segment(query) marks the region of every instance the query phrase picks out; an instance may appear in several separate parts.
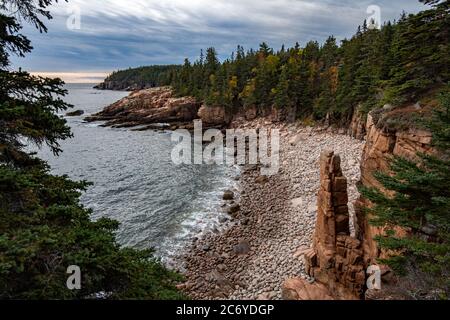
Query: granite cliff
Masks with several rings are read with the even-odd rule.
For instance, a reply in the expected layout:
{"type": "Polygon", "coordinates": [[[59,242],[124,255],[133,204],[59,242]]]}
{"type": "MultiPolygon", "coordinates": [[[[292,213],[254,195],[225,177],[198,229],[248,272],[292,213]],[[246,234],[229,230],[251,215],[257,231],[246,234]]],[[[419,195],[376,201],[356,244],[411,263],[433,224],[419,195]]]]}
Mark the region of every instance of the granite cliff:
{"type": "Polygon", "coordinates": [[[174,97],[173,90],[169,87],[159,87],[134,91],[128,96],[107,107],[99,113],[86,117],[85,121],[91,122],[98,121],[106,121],[104,126],[119,127],[136,127],[136,130],[157,129],[171,129],[184,128],[189,129],[193,128],[193,120],[198,119],[202,119],[204,127],[212,126],[219,127],[225,126],[229,120],[224,108],[204,106],[193,97],[174,97]]]}
{"type": "MultiPolygon", "coordinates": [[[[303,251],[307,272],[316,282],[309,282],[304,279],[294,278],[287,280],[283,287],[283,296],[287,299],[307,300],[312,297],[316,299],[381,299],[388,298],[388,293],[377,290],[369,290],[366,286],[367,275],[366,271],[369,266],[378,264],[378,258],[382,258],[385,254],[378,247],[374,237],[382,233],[383,229],[369,225],[369,218],[364,209],[371,206],[371,202],[361,196],[354,204],[355,212],[353,217],[348,216],[346,179],[342,175],[340,167],[340,158],[331,151],[325,151],[321,157],[321,184],[318,196],[318,207],[317,220],[312,248],[303,251]],[[349,222],[352,217],[355,231],[352,236],[349,228],[349,222]]],[[[389,172],[389,160],[394,156],[399,156],[415,160],[417,153],[431,154],[435,151],[431,148],[432,136],[429,131],[418,129],[392,129],[382,125],[389,112],[378,112],[369,113],[365,125],[361,124],[364,119],[360,113],[355,113],[348,132],[353,137],[366,140],[361,163],[361,179],[360,184],[366,187],[376,187],[382,189],[380,183],[374,178],[374,173],[378,171],[389,172]]],[[[387,288],[396,284],[392,272],[387,266],[379,265],[382,272],[382,280],[387,288]]],[[[398,230],[400,234],[406,230],[398,230]]]]}

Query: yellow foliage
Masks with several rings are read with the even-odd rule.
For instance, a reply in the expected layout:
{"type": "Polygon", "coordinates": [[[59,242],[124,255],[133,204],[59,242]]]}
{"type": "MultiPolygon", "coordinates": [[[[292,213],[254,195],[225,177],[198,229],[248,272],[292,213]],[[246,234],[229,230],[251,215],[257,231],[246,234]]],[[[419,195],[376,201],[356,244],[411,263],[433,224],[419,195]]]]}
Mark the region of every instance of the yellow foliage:
{"type": "Polygon", "coordinates": [[[334,93],[336,93],[338,85],[338,67],[334,66],[329,69],[331,87],[331,91],[334,93]]]}
{"type": "Polygon", "coordinates": [[[234,89],[237,88],[238,84],[238,77],[236,76],[232,76],[231,80],[229,80],[229,85],[230,89],[234,89]]]}
{"type": "Polygon", "coordinates": [[[216,78],[217,77],[213,74],[211,74],[209,78],[211,84],[215,84],[216,78]]]}
{"type": "Polygon", "coordinates": [[[311,117],[307,117],[309,118],[306,118],[302,120],[302,124],[307,127],[313,127],[315,126],[315,122],[313,118],[311,117]]]}
{"type": "Polygon", "coordinates": [[[280,61],[280,58],[276,56],[272,55],[269,55],[266,60],[266,65],[272,70],[276,69],[277,68],[280,61]]]}
{"type": "Polygon", "coordinates": [[[240,95],[241,98],[244,98],[249,97],[254,93],[256,88],[255,81],[253,78],[244,88],[241,94],[240,95]]]}

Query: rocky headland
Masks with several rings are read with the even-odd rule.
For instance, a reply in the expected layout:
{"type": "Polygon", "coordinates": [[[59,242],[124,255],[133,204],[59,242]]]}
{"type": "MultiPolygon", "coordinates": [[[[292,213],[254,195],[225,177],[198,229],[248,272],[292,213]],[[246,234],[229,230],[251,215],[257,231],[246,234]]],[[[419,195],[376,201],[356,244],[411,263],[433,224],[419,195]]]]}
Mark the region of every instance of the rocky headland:
{"type": "Polygon", "coordinates": [[[119,128],[134,128],[134,130],[155,130],[166,129],[170,130],[179,129],[193,129],[193,120],[198,119],[202,119],[204,128],[212,127],[221,128],[227,125],[229,121],[223,108],[205,106],[192,97],[175,97],[173,91],[170,87],[159,87],[155,88],[145,89],[132,92],[126,97],[107,107],[100,112],[89,116],[83,119],[88,122],[104,121],[103,126],[119,128]]]}

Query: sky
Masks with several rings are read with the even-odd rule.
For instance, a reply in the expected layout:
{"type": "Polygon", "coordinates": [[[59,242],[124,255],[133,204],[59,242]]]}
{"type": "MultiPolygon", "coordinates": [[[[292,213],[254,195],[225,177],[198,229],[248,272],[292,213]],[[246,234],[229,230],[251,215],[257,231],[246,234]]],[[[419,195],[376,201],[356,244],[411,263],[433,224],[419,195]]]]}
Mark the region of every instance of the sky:
{"type": "Polygon", "coordinates": [[[34,51],[25,58],[13,58],[13,65],[38,74],[58,75],[68,82],[99,82],[109,73],[115,70],[131,67],[156,64],[181,64],[185,57],[195,61],[202,48],[214,46],[222,59],[229,57],[238,44],[243,45],[245,49],[256,48],[264,41],[277,50],[281,45],[292,46],[298,41],[301,45],[310,40],[324,41],[329,35],[333,35],[339,40],[350,37],[355,33],[357,26],[377,12],[368,10],[371,5],[378,6],[381,21],[398,19],[402,11],[414,14],[425,7],[416,0],[363,0],[357,1],[343,0],[135,0],[71,0],[51,6],[54,19],[47,23],[49,30],[48,34],[41,34],[30,26],[25,26],[23,33],[29,37],[34,47],[34,51]]]}

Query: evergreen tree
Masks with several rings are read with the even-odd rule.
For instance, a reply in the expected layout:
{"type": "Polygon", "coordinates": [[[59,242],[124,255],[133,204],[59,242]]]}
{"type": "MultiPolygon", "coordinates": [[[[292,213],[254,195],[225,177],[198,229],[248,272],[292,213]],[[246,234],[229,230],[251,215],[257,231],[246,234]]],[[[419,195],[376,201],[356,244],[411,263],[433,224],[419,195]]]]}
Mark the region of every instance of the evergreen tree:
{"type": "Polygon", "coordinates": [[[314,115],[316,119],[324,119],[328,113],[336,108],[336,92],[338,83],[337,82],[338,73],[337,64],[339,60],[339,49],[336,43],[336,39],[332,36],[327,39],[327,40],[321,49],[320,54],[320,60],[319,95],[314,104],[314,115]]]}
{"type": "Polygon", "coordinates": [[[272,89],[276,86],[278,77],[278,70],[280,61],[279,57],[271,54],[264,58],[260,56],[259,60],[259,64],[255,71],[255,88],[254,93],[257,105],[263,108],[271,107],[273,104],[273,98],[272,89]]]}
{"type": "Polygon", "coordinates": [[[285,85],[279,83],[282,70],[285,68],[290,104],[296,108],[298,117],[309,117],[313,115],[319,121],[330,113],[332,120],[341,125],[348,124],[357,108],[365,114],[387,103],[398,105],[416,100],[425,95],[432,95],[448,81],[449,48],[448,41],[448,28],[449,24],[448,1],[425,1],[421,1],[433,7],[418,14],[408,16],[404,12],[397,23],[386,23],[381,30],[368,28],[367,20],[358,28],[355,35],[338,46],[334,37],[329,37],[321,48],[316,41],[309,41],[303,49],[297,42],[294,48],[283,47],[276,52],[265,43],[261,44],[258,51],[250,50],[246,52],[239,45],[232,59],[219,64],[215,50],[211,48],[207,50],[206,59],[202,55],[191,69],[192,76],[184,86],[188,89],[182,94],[190,94],[202,100],[208,98],[211,92],[219,92],[219,88],[212,88],[213,80],[216,86],[223,87],[224,97],[228,95],[226,103],[238,109],[243,106],[271,107],[275,102],[277,90],[285,85]],[[226,73],[219,69],[222,64],[226,64],[226,73]]]}
{"type": "Polygon", "coordinates": [[[336,38],[334,36],[330,36],[322,47],[320,51],[321,71],[326,71],[330,68],[336,66],[337,63],[339,58],[339,48],[336,42],[336,38]]]}
{"type": "Polygon", "coordinates": [[[339,86],[337,90],[337,105],[334,117],[339,119],[343,122],[347,122],[351,119],[352,115],[358,104],[357,95],[355,91],[356,83],[355,79],[356,79],[360,64],[361,58],[362,34],[359,27],[356,35],[350,40],[344,40],[342,44],[342,61],[339,72],[339,86]]]}
{"type": "Polygon", "coordinates": [[[395,28],[390,21],[386,23],[382,28],[380,37],[379,38],[377,46],[378,50],[379,65],[379,77],[380,81],[385,81],[389,79],[389,76],[394,64],[393,61],[392,51],[391,50],[395,28]]]}
{"type": "Polygon", "coordinates": [[[213,88],[216,77],[216,73],[220,66],[215,48],[211,47],[206,50],[206,56],[205,61],[202,68],[203,70],[204,76],[203,80],[204,82],[202,90],[202,97],[207,99],[214,94],[213,91],[218,88],[213,88]]]}
{"type": "Polygon", "coordinates": [[[217,55],[216,49],[212,47],[211,47],[207,49],[207,50],[205,62],[204,64],[205,76],[208,77],[214,74],[218,69],[220,65],[217,55]]]}
{"type": "Polygon", "coordinates": [[[81,192],[85,191],[88,183],[71,181],[68,177],[51,175],[47,164],[26,151],[24,141],[30,141],[40,146],[45,144],[57,155],[60,151],[59,141],[71,137],[71,132],[64,119],[60,118],[56,113],[71,107],[61,99],[67,93],[61,80],[36,77],[21,71],[12,71],[9,59],[11,54],[23,56],[32,49],[29,40],[20,33],[21,26],[19,21],[27,21],[43,32],[47,30],[42,19],[51,17],[47,7],[55,1],[47,0],[34,1],[28,0],[15,1],[3,0],[0,4],[0,222],[0,299],[52,299],[93,298],[102,291],[108,298],[137,299],[167,299],[182,298],[175,288],[175,283],[180,280],[178,275],[167,270],[154,258],[150,250],[140,251],[120,247],[116,242],[114,235],[119,223],[108,219],[90,220],[91,212],[79,203],[81,192]],[[82,290],[68,290],[66,284],[68,276],[67,268],[72,265],[80,266],[82,281],[82,290]]]}
{"type": "Polygon", "coordinates": [[[264,42],[260,44],[259,52],[262,56],[263,58],[267,58],[268,56],[273,54],[273,49],[269,47],[269,45],[265,42],[264,42]]]}
{"type": "Polygon", "coordinates": [[[310,115],[313,109],[313,104],[317,90],[316,83],[319,72],[318,67],[318,61],[320,49],[318,43],[314,41],[309,41],[302,52],[299,68],[299,83],[298,87],[300,91],[298,99],[297,110],[297,115],[302,116],[310,115]]]}
{"type": "Polygon", "coordinates": [[[179,95],[184,96],[189,94],[193,92],[194,91],[193,74],[192,66],[189,60],[185,59],[184,63],[175,81],[173,81],[173,86],[175,90],[179,95]]]}
{"type": "Polygon", "coordinates": [[[395,64],[391,72],[389,83],[389,87],[386,94],[386,101],[397,104],[417,101],[423,94],[428,92],[432,88],[439,86],[443,86],[450,80],[449,75],[448,67],[443,67],[450,65],[450,47],[449,43],[450,25],[450,17],[449,13],[450,7],[449,1],[422,1],[422,2],[435,5],[433,9],[423,11],[415,15],[410,15],[400,20],[396,28],[395,40],[392,47],[395,64]]]}
{"type": "Polygon", "coordinates": [[[295,47],[289,50],[289,58],[286,65],[286,69],[289,87],[288,91],[289,93],[289,99],[291,100],[291,104],[295,109],[296,111],[300,109],[300,104],[302,91],[301,74],[301,70],[300,68],[303,51],[298,43],[297,43],[295,47]]]}
{"type": "Polygon", "coordinates": [[[388,192],[383,192],[379,190],[363,188],[362,192],[365,197],[373,202],[375,206],[368,211],[372,217],[371,223],[377,226],[384,227],[384,234],[376,238],[381,248],[388,250],[390,257],[381,261],[387,263],[397,270],[404,271],[404,267],[408,265],[413,268],[419,267],[425,272],[433,275],[433,287],[441,287],[449,293],[450,286],[448,266],[450,262],[450,153],[449,145],[450,137],[450,91],[441,96],[441,107],[429,123],[434,135],[434,143],[440,152],[438,156],[434,156],[419,154],[419,160],[415,161],[398,157],[394,158],[391,164],[392,175],[384,173],[377,173],[376,178],[388,192]],[[397,231],[399,226],[407,232],[407,236],[400,236],[397,231]]]}
{"type": "Polygon", "coordinates": [[[279,109],[288,108],[292,106],[292,100],[289,95],[289,86],[288,75],[286,70],[286,66],[285,65],[282,69],[278,83],[277,87],[274,89],[273,93],[275,97],[274,98],[274,106],[279,109]]]}

